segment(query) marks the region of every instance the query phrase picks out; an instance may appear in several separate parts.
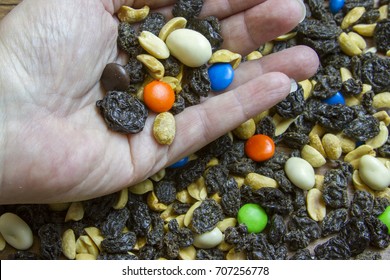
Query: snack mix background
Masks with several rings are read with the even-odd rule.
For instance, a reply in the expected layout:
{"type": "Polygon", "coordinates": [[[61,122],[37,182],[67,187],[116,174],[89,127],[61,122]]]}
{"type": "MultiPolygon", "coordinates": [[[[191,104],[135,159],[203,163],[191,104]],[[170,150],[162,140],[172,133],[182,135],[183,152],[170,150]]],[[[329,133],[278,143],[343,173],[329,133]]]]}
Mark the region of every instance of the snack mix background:
{"type": "Polygon", "coordinates": [[[242,259],[268,260],[309,259],[390,259],[390,142],[389,138],[390,112],[390,36],[389,0],[306,0],[307,17],[294,30],[263,45],[245,57],[221,48],[223,40],[218,19],[214,17],[199,18],[204,0],[178,0],[172,9],[173,19],[167,19],[162,14],[154,13],[147,6],[138,10],[123,6],[119,11],[118,47],[129,55],[127,65],[108,64],[102,75],[101,82],[108,94],[96,104],[109,128],[119,133],[141,133],[150,110],[157,113],[153,129],[155,139],[162,145],[170,145],[176,136],[175,116],[190,106],[198,104],[212,92],[224,91],[234,79],[234,71],[242,64],[296,45],[307,45],[316,51],[321,61],[320,69],[310,79],[297,82],[286,99],[193,154],[162,170],[145,181],[116,193],[87,201],[50,205],[0,205],[0,259],[85,259],[118,260],[181,259],[185,260],[242,259]],[[9,235],[17,236],[16,242],[9,235]]]}

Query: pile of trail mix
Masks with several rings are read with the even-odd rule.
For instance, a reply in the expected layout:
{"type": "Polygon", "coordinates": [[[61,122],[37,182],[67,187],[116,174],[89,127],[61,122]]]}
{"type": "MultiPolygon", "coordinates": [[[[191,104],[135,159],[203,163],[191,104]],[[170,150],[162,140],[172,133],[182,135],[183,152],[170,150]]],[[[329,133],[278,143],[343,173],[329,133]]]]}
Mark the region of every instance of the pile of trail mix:
{"type": "MultiPolygon", "coordinates": [[[[136,185],[113,194],[85,201],[51,205],[16,205],[0,206],[0,227],[15,228],[22,241],[10,243],[5,235],[0,238],[1,248],[14,246],[4,258],[15,259],[81,259],[120,260],[180,259],[187,260],[253,259],[257,260],[314,259],[375,259],[390,258],[390,142],[389,138],[390,112],[390,25],[388,0],[347,0],[343,1],[305,0],[308,17],[293,30],[263,45],[246,57],[222,49],[221,25],[216,17],[198,18],[204,0],[178,0],[173,9],[174,20],[170,20],[146,7],[138,10],[123,6],[118,14],[119,24],[118,46],[130,56],[127,65],[108,65],[102,76],[102,83],[108,94],[96,104],[109,128],[122,133],[136,133],[142,130],[149,110],[162,114],[156,122],[156,140],[166,145],[174,142],[174,115],[201,101],[213,89],[209,69],[211,64],[225,64],[221,71],[233,71],[241,64],[298,45],[307,45],[316,51],[321,60],[319,71],[310,79],[299,82],[286,99],[198,151],[136,185]],[[211,55],[207,46],[195,60],[185,55],[172,33],[181,29],[190,30],[191,36],[203,36],[210,43],[211,55]],[[271,146],[265,159],[258,161],[248,154],[247,141],[255,135],[264,135],[271,146]],[[154,85],[166,92],[163,107],[155,106],[154,85]],[[144,95],[153,81],[164,82],[150,86],[150,97],[144,95]],[[173,127],[167,135],[161,124],[173,127]],[[139,25],[139,30],[134,27],[134,21],[139,25]]],[[[216,81],[216,88],[228,86],[231,81],[216,81]]]]}

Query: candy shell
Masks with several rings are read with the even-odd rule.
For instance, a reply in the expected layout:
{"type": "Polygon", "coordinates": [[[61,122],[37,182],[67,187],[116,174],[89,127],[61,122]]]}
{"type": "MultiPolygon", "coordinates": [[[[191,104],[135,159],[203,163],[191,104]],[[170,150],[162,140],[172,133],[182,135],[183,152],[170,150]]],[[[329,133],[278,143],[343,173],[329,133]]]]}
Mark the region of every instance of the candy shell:
{"type": "Polygon", "coordinates": [[[210,43],[205,36],[198,32],[190,29],[178,29],[169,34],[166,40],[166,44],[171,54],[184,64],[190,67],[199,67],[204,64],[206,64],[212,55],[212,48],[210,43]]]}
{"type": "Polygon", "coordinates": [[[376,158],[370,155],[365,155],[360,158],[359,165],[359,175],[363,182],[367,184],[372,190],[382,191],[386,189],[390,186],[390,170],[376,158]]]}
{"type": "Polygon", "coordinates": [[[388,230],[388,234],[390,234],[390,206],[387,206],[387,207],[383,213],[378,216],[379,221],[380,220],[387,226],[388,230]]]}
{"type": "Polygon", "coordinates": [[[229,87],[232,82],[234,78],[234,70],[230,63],[217,63],[209,67],[208,71],[211,84],[211,89],[214,91],[220,91],[224,90],[228,87],[229,87]]]}
{"type": "Polygon", "coordinates": [[[245,224],[247,228],[249,233],[258,233],[264,230],[268,222],[268,217],[265,211],[260,205],[252,203],[249,203],[244,205],[239,209],[238,213],[238,217],[237,219],[239,223],[244,224],[245,224]]]}
{"type": "Polygon", "coordinates": [[[336,94],[330,97],[323,100],[323,102],[328,104],[330,105],[341,104],[345,105],[345,99],[341,93],[339,92],[336,93],[336,94]]]}
{"type": "Polygon", "coordinates": [[[185,166],[188,162],[189,161],[189,157],[184,157],[184,158],[176,162],[168,167],[169,168],[179,168],[185,166]]]}
{"type": "Polygon", "coordinates": [[[340,11],[343,7],[345,3],[345,1],[343,0],[330,0],[329,3],[329,8],[332,13],[335,14],[340,11]]]}
{"type": "Polygon", "coordinates": [[[315,173],[313,167],[305,160],[301,158],[297,157],[290,157],[286,162],[284,168],[287,176],[293,184],[303,190],[308,190],[314,187],[315,183],[315,173]]]}

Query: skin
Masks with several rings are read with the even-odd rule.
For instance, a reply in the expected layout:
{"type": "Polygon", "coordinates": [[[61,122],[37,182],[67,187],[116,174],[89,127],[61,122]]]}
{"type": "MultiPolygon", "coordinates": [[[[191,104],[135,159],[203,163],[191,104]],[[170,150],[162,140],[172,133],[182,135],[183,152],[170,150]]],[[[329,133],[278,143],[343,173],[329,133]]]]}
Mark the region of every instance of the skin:
{"type": "MultiPolygon", "coordinates": [[[[260,60],[242,64],[236,72],[236,78],[228,92],[208,99],[200,105],[188,108],[182,113],[176,116],[178,133],[172,146],[162,146],[157,144],[151,133],[153,114],[148,120],[144,132],[134,135],[122,135],[108,130],[94,103],[105,95],[99,80],[105,65],[110,62],[125,63],[126,58],[118,51],[116,41],[118,22],[114,14],[122,4],[139,8],[146,4],[153,9],[169,16],[174,1],[166,0],[150,1],[68,0],[25,0],[0,22],[0,132],[0,204],[35,203],[48,203],[85,200],[114,192],[143,180],[168,165],[195,151],[280,101],[290,92],[290,79],[303,80],[314,74],[318,66],[318,57],[311,49],[301,46],[267,56],[260,60]]],[[[215,15],[221,19],[225,42],[223,47],[245,55],[264,43],[293,29],[302,18],[302,9],[297,1],[273,0],[216,0],[206,1],[201,16],[215,15]]]]}

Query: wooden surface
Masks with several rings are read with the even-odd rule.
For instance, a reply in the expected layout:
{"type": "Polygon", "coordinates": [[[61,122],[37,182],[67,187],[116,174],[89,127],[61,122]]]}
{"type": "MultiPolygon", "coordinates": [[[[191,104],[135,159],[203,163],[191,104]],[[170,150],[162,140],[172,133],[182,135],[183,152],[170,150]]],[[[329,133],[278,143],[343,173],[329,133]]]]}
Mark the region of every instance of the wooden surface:
{"type": "Polygon", "coordinates": [[[13,9],[16,5],[22,1],[23,0],[0,0],[0,20],[13,9]]]}

